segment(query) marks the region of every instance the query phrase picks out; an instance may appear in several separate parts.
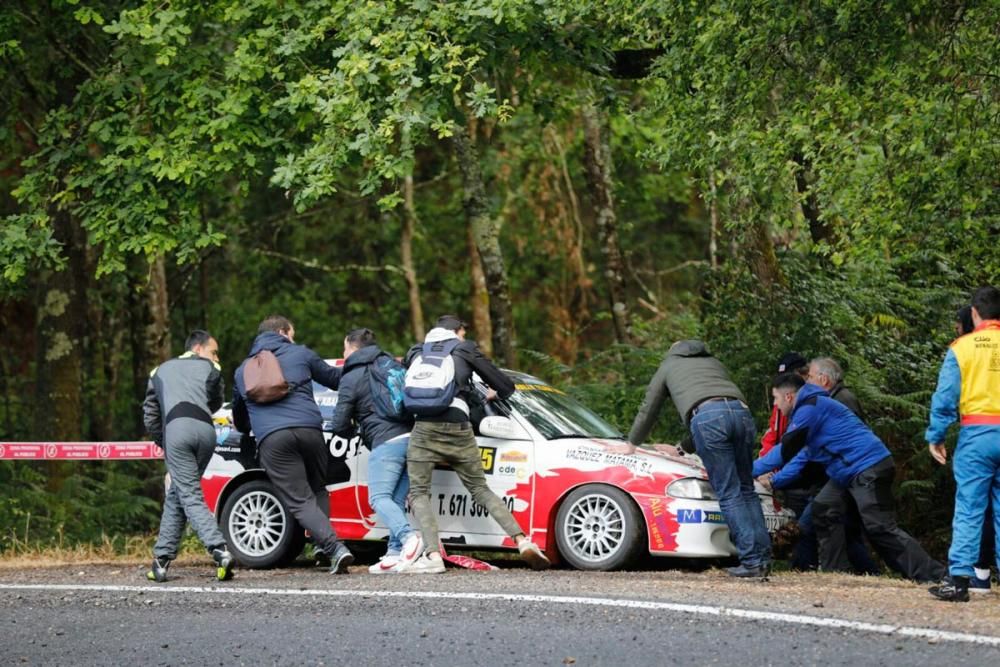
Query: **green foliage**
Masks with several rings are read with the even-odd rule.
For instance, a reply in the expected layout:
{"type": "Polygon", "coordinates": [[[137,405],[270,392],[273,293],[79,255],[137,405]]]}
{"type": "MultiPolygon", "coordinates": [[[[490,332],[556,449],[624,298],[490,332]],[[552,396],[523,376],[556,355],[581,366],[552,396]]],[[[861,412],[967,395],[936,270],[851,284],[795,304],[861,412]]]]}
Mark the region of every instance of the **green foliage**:
{"type": "MultiPolygon", "coordinates": [[[[62,481],[58,489],[49,488],[53,479],[51,469],[46,473],[45,464],[2,461],[0,465],[0,484],[7,490],[0,499],[0,523],[5,529],[0,535],[0,552],[17,544],[23,547],[38,545],[62,546],[78,543],[99,543],[108,535],[132,535],[149,532],[157,526],[161,504],[152,497],[157,492],[151,488],[151,470],[163,468],[159,463],[139,462],[62,465],[71,471],[62,481]]],[[[162,476],[160,479],[159,497],[162,497],[162,476]]]]}

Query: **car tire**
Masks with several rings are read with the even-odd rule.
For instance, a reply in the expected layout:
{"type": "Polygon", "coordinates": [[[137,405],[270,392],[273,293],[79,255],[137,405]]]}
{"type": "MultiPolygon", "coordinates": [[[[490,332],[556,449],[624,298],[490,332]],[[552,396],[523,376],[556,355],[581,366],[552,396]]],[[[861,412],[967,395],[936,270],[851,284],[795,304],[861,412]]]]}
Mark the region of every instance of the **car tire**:
{"type": "Polygon", "coordinates": [[[603,485],[587,485],[575,489],[569,493],[561,504],[557,513],[555,528],[557,544],[561,558],[578,570],[606,571],[622,569],[632,564],[645,547],[645,529],[642,515],[632,498],[626,492],[614,487],[603,485]]]}
{"type": "Polygon", "coordinates": [[[304,532],[280,500],[273,485],[267,480],[253,480],[238,487],[226,501],[221,516],[221,528],[230,550],[242,566],[252,568],[271,568],[286,564],[294,560],[302,550],[304,542],[304,532]]]}

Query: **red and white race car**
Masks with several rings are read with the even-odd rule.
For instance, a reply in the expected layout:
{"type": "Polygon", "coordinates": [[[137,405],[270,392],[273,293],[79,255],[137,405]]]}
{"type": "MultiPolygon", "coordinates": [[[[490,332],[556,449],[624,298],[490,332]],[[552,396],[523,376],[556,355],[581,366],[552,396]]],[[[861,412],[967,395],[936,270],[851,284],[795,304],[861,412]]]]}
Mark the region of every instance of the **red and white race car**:
{"type": "MultiPolygon", "coordinates": [[[[676,455],[671,447],[633,449],[616,429],[567,394],[531,376],[508,371],[518,388],[510,400],[490,402],[476,428],[483,468],[493,490],[502,498],[525,531],[551,557],[583,570],[613,570],[627,567],[642,554],[690,558],[724,558],[736,553],[717,501],[698,457],[676,455]]],[[[233,431],[223,416],[216,421],[220,444],[203,478],[204,493],[240,563],[250,567],[270,567],[293,560],[303,548],[304,535],[280,500],[257,462],[254,441],[233,431]]],[[[332,523],[339,537],[348,541],[384,541],[389,533],[368,503],[367,466],[370,451],[355,438],[349,441],[328,434],[330,456],[327,476],[332,523]]],[[[513,549],[514,543],[470,496],[452,470],[443,465],[434,471],[432,503],[437,507],[441,538],[448,551],[466,547],[483,550],[513,549]]],[[[793,518],[791,511],[781,508],[761,486],[757,486],[768,528],[773,532],[793,518]]],[[[315,396],[325,420],[329,420],[336,402],[336,392],[315,385],[315,396]]]]}

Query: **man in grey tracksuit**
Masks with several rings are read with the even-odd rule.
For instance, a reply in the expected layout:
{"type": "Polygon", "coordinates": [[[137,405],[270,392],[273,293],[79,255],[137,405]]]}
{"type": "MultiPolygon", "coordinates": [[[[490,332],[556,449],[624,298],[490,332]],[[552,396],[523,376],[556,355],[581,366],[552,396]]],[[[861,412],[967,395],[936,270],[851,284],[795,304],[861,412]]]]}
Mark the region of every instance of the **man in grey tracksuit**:
{"type": "Polygon", "coordinates": [[[160,365],[151,372],[143,408],[145,426],[155,442],[163,448],[170,482],[165,499],[159,534],[154,550],[154,561],[146,578],[159,582],[166,581],[168,564],[176,557],[186,522],[190,522],[198,536],[216,562],[218,580],[231,579],[234,561],[214,517],[205,503],[200,480],[211,459],[215,446],[215,432],[211,416],[223,404],[224,386],[218,362],[218,343],[209,333],[196,329],[187,339],[185,353],[160,365]]]}
{"type": "Polygon", "coordinates": [[[643,443],[652,429],[667,398],[671,398],[683,422],[690,430],[696,450],[704,465],[740,559],[740,566],[729,569],[729,575],[737,577],[766,577],[769,573],[771,556],[770,543],[759,498],[755,492],[752,474],[753,449],[755,445],[755,425],[742,394],[720,362],[708,352],[703,342],[696,340],[683,340],[673,344],[648,386],[645,399],[635,419],[628,440],[637,446],[643,443]]]}

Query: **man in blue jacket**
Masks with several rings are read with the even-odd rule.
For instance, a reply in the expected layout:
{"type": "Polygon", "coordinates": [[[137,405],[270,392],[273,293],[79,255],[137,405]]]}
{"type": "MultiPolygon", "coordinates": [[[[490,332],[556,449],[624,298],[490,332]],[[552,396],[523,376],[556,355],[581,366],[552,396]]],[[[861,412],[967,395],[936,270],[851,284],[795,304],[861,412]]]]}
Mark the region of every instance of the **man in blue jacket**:
{"type": "Polygon", "coordinates": [[[287,395],[275,402],[259,403],[248,397],[244,380],[245,360],[236,371],[232,410],[235,427],[246,434],[252,429],[258,444],[260,462],[285,505],[302,527],[311,533],[315,544],[331,559],[331,573],[345,573],[355,559],[344,544],[337,539],[329,520],[329,496],[324,482],[329,454],[322,432],[322,417],[313,395],[312,381],[336,390],[340,381],[341,369],[330,365],[307,347],[294,344],[294,325],[286,318],[276,315],[266,318],[260,325],[247,360],[266,349],[275,355],[289,389],[287,395]]]}
{"type": "Polygon", "coordinates": [[[846,406],[830,397],[821,387],[807,383],[797,390],[792,382],[777,379],[772,390],[778,408],[790,417],[790,424],[782,440],[782,454],[785,465],[799,466],[804,460],[821,464],[830,479],[813,501],[814,519],[819,540],[821,569],[829,571],[850,571],[850,561],[847,553],[844,516],[846,512],[844,490],[856,501],[864,528],[873,546],[891,568],[910,579],[922,582],[939,581],[944,574],[944,567],[929,556],[916,540],[897,525],[893,506],[892,485],[895,469],[891,454],[879,438],[846,406]]]}
{"type": "Polygon", "coordinates": [[[413,423],[412,417],[393,418],[381,413],[373,397],[372,384],[372,364],[393,359],[377,345],[374,332],[366,327],[349,331],[344,341],[344,365],[338,393],[338,400],[332,419],[331,429],[334,434],[346,438],[354,437],[356,424],[363,442],[371,451],[368,461],[368,501],[390,532],[386,554],[368,569],[371,574],[393,573],[403,571],[423,553],[423,544],[420,534],[413,529],[406,515],[405,502],[409,489],[409,478],[407,472],[407,451],[413,423]]]}

